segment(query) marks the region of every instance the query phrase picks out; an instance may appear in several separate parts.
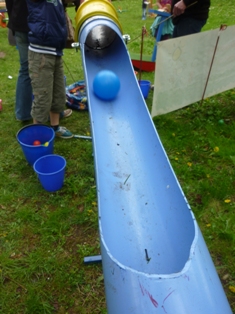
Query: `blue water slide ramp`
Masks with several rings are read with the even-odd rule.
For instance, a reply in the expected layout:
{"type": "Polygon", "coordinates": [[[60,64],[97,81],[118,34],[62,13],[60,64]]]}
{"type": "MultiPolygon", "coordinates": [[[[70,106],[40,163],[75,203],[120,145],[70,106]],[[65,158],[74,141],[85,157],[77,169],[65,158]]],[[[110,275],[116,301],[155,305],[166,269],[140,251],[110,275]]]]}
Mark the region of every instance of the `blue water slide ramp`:
{"type": "Polygon", "coordinates": [[[134,72],[128,51],[119,28],[111,19],[99,15],[88,19],[82,26],[78,36],[80,45],[88,98],[97,187],[100,241],[107,307],[109,314],[212,314],[227,314],[232,312],[204,240],[194,216],[179,184],[153,123],[134,72]],[[104,101],[95,96],[93,89],[93,79],[100,70],[111,70],[119,77],[121,86],[117,97],[111,101],[104,101]]]}

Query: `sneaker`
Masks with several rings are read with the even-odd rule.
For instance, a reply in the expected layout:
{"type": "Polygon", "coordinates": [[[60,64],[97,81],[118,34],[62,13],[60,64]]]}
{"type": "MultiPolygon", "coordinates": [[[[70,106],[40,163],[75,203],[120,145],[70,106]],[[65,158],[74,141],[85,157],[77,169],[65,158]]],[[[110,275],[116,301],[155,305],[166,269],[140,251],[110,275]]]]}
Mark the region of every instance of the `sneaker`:
{"type": "MultiPolygon", "coordinates": [[[[72,113],[73,111],[71,109],[67,109],[61,112],[60,113],[60,119],[69,117],[72,113]]],[[[48,121],[50,121],[50,115],[48,118],[48,121]]]]}
{"type": "Polygon", "coordinates": [[[60,113],[60,118],[65,118],[69,117],[72,113],[72,110],[71,109],[67,109],[63,111],[60,113]]]}
{"type": "Polygon", "coordinates": [[[74,135],[67,129],[65,127],[59,126],[58,130],[56,131],[55,132],[55,136],[58,137],[65,139],[68,139],[73,137],[74,135]]]}

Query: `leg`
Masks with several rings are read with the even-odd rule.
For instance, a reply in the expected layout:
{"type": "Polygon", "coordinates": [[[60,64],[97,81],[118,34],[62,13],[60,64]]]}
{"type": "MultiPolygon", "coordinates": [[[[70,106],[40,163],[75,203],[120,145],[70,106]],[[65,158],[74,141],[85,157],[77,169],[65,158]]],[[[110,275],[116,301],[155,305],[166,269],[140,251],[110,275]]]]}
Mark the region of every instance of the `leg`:
{"type": "Polygon", "coordinates": [[[52,127],[60,126],[59,125],[60,114],[58,113],[50,112],[50,122],[52,127]]]}
{"type": "Polygon", "coordinates": [[[174,26],[173,37],[174,38],[178,37],[192,34],[199,33],[204,25],[206,24],[206,20],[199,20],[188,17],[186,18],[181,18],[177,25],[174,26]]]}
{"type": "Polygon", "coordinates": [[[145,20],[146,18],[146,12],[147,6],[144,2],[143,4],[142,7],[142,20],[145,20]]]}
{"type": "Polygon", "coordinates": [[[64,77],[63,61],[62,57],[61,57],[56,56],[55,59],[54,79],[53,84],[52,102],[51,111],[53,113],[59,113],[63,111],[65,106],[66,100],[65,86],[64,77]]]}
{"type": "Polygon", "coordinates": [[[51,108],[52,102],[53,85],[54,75],[54,66],[55,56],[47,55],[41,53],[37,53],[29,50],[29,71],[34,97],[31,113],[35,123],[45,123],[48,121],[49,113],[51,108]]]}
{"type": "Polygon", "coordinates": [[[59,120],[60,114],[64,108],[66,100],[65,88],[64,75],[63,65],[63,61],[62,57],[61,57],[56,56],[55,59],[54,76],[53,87],[52,104],[50,112],[50,116],[51,126],[54,128],[56,136],[66,139],[73,137],[73,134],[68,130],[64,127],[59,126],[59,120]]]}
{"type": "Polygon", "coordinates": [[[22,121],[26,120],[30,120],[32,118],[30,113],[32,105],[32,92],[31,81],[29,76],[28,67],[28,38],[27,33],[17,32],[16,31],[15,36],[16,44],[18,48],[20,60],[20,66],[18,78],[16,88],[15,114],[17,119],[22,121]]]}

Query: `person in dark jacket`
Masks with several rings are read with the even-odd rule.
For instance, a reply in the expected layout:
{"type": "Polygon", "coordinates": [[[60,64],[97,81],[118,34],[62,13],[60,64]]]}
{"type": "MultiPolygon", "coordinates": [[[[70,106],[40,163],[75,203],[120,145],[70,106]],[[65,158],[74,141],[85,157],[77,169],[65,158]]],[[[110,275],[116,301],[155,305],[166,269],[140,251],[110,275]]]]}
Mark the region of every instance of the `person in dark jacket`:
{"type": "Polygon", "coordinates": [[[209,16],[210,0],[172,0],[172,10],[173,18],[172,20],[174,25],[173,38],[192,34],[200,32],[202,28],[206,23],[209,16]]]}
{"type": "Polygon", "coordinates": [[[50,115],[50,122],[55,132],[56,136],[66,139],[73,137],[73,134],[67,129],[59,125],[59,120],[60,112],[63,110],[66,99],[64,83],[64,75],[62,55],[66,44],[67,36],[67,28],[64,7],[61,0],[27,0],[28,12],[28,25],[30,30],[28,34],[29,42],[28,60],[29,64],[29,73],[33,90],[34,97],[31,114],[35,124],[40,123],[45,123],[48,119],[48,115],[50,115]]]}
{"type": "Polygon", "coordinates": [[[15,113],[16,119],[22,121],[26,121],[32,119],[30,114],[31,110],[32,102],[32,90],[30,78],[28,72],[28,44],[29,46],[28,37],[28,33],[29,29],[27,23],[27,18],[28,14],[27,5],[25,0],[6,0],[6,6],[9,18],[8,27],[13,33],[18,50],[20,59],[20,67],[16,87],[15,113]]]}
{"type": "MultiPolygon", "coordinates": [[[[19,121],[27,121],[32,119],[31,115],[32,99],[32,91],[31,80],[29,76],[28,67],[28,48],[29,44],[28,35],[29,29],[27,20],[28,16],[28,10],[26,0],[6,0],[6,6],[9,18],[8,27],[11,31],[14,39],[14,45],[16,45],[19,53],[20,61],[20,67],[16,87],[15,112],[16,119],[19,121]]],[[[71,115],[72,111],[71,109],[65,109],[60,114],[60,118],[67,117],[71,115]]]]}

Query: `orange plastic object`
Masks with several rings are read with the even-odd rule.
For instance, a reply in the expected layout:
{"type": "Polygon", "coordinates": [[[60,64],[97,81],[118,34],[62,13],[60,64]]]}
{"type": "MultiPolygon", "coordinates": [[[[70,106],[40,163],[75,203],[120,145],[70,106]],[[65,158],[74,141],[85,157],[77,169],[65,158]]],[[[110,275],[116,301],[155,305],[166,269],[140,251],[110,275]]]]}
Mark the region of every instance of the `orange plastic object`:
{"type": "Polygon", "coordinates": [[[8,18],[7,20],[4,14],[5,13],[0,13],[0,26],[4,28],[8,27],[7,26],[7,22],[8,18]]]}

